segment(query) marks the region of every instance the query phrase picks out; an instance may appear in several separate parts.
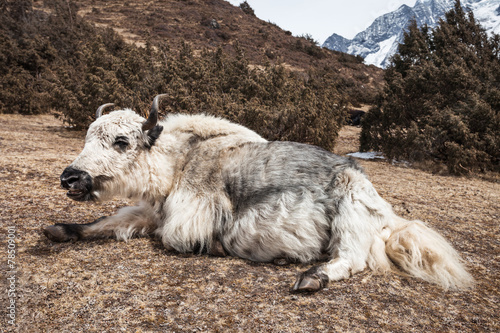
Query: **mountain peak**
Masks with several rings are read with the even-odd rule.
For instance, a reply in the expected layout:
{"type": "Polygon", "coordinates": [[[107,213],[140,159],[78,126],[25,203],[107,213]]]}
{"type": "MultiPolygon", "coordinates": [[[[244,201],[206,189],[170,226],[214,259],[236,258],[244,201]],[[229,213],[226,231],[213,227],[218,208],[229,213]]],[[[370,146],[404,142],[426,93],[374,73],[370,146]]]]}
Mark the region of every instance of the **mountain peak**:
{"type": "MultiPolygon", "coordinates": [[[[366,64],[372,64],[376,66],[384,68],[389,64],[390,58],[397,50],[398,46],[403,40],[404,32],[407,28],[411,20],[415,19],[418,26],[426,25],[430,27],[434,27],[439,23],[439,19],[443,18],[445,13],[454,7],[455,0],[417,0],[414,6],[403,5],[393,12],[387,13],[375,19],[373,23],[365,30],[359,33],[351,40],[338,35],[334,34],[327,39],[323,45],[323,47],[338,51],[360,56],[364,58],[366,64]]],[[[498,0],[463,0],[461,5],[473,11],[476,19],[490,32],[500,33],[500,8],[498,5],[498,0]]]]}

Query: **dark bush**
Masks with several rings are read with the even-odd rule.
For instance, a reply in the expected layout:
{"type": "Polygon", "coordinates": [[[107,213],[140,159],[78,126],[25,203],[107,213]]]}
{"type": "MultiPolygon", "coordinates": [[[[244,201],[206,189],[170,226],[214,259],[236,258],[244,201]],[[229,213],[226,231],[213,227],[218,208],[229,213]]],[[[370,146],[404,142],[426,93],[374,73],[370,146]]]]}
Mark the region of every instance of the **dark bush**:
{"type": "Polygon", "coordinates": [[[432,31],[426,27],[418,28],[415,21],[411,26],[385,74],[387,85],[384,93],[379,96],[377,107],[371,110],[364,119],[361,137],[361,150],[380,150],[389,158],[403,159],[412,162],[432,162],[445,163],[450,173],[463,174],[475,170],[483,171],[490,170],[500,171],[500,71],[499,36],[488,37],[485,31],[475,22],[472,12],[466,14],[457,0],[454,9],[447,13],[445,19],[432,31]]]}
{"type": "Polygon", "coordinates": [[[249,5],[247,1],[243,1],[239,6],[245,14],[252,15],[250,16],[255,16],[255,14],[253,8],[249,5]]]}
{"type": "MultiPolygon", "coordinates": [[[[110,102],[137,110],[146,110],[157,93],[168,93],[170,97],[164,104],[165,112],[206,113],[224,117],[250,127],[271,140],[291,140],[316,144],[332,150],[343,119],[341,111],[346,103],[342,94],[338,92],[341,82],[328,70],[296,74],[279,65],[251,66],[236,40],[234,44],[236,56],[227,57],[221,48],[195,54],[186,42],[173,51],[166,45],[152,45],[148,43],[144,49],[126,43],[111,29],[101,29],[88,24],[77,14],[75,3],[64,0],[54,0],[46,3],[51,7],[51,15],[39,13],[32,9],[29,1],[22,6],[17,1],[6,1],[6,9],[0,13],[0,112],[41,113],[56,110],[66,122],[76,128],[86,128],[93,120],[94,111],[101,104],[110,102]]],[[[230,39],[230,34],[215,37],[230,39]]]]}
{"type": "Polygon", "coordinates": [[[236,44],[238,55],[235,59],[226,57],[221,48],[214,52],[206,52],[200,56],[194,56],[187,43],[177,55],[164,51],[165,63],[156,70],[162,78],[158,91],[165,91],[171,96],[167,108],[168,112],[196,113],[201,111],[230,119],[249,127],[271,140],[288,140],[312,143],[329,149],[333,148],[338,131],[342,123],[341,109],[346,103],[335,87],[339,83],[326,71],[322,73],[310,72],[307,80],[281,66],[251,67],[236,44]]]}

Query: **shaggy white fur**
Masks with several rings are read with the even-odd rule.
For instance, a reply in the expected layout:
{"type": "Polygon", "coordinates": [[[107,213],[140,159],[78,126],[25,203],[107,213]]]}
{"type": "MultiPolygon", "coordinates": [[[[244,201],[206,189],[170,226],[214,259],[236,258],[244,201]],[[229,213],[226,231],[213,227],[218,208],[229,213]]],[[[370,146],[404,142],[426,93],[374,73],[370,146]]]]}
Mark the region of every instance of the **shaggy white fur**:
{"type": "Polygon", "coordinates": [[[54,239],[65,240],[77,234],[80,238],[113,235],[124,241],[137,234],[157,234],[166,248],[184,252],[209,250],[219,243],[228,254],[251,260],[267,262],[282,258],[292,261],[309,262],[319,259],[326,253],[330,260],[304,273],[293,287],[298,290],[317,290],[327,282],[346,278],[369,267],[373,270],[385,272],[396,267],[414,276],[440,285],[444,288],[464,288],[472,285],[473,279],[466,271],[457,253],[443,237],[419,221],[407,221],[395,215],[390,205],[380,197],[361,169],[353,160],[337,156],[316,147],[294,143],[268,142],[249,129],[222,119],[206,116],[171,115],[157,125],[154,133],[161,133],[151,146],[150,133],[141,129],[144,119],[131,110],[122,110],[100,117],[90,126],[83,151],[72,164],[70,168],[84,172],[92,179],[91,197],[97,201],[116,197],[132,198],[141,202],[138,206],[121,209],[116,215],[85,225],[71,226],[59,225],[47,228],[45,234],[54,239]]]}

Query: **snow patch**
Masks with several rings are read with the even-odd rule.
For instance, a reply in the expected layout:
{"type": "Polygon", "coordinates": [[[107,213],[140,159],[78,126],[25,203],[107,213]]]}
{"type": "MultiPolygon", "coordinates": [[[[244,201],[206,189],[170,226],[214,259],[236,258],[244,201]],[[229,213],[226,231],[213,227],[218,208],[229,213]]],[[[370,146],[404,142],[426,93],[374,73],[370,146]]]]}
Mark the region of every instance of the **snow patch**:
{"type": "Polygon", "coordinates": [[[494,33],[496,34],[500,34],[500,15],[497,15],[496,11],[499,7],[500,3],[498,0],[485,0],[471,5],[472,10],[474,14],[475,18],[488,32],[490,36],[494,33]]]}
{"type": "Polygon", "coordinates": [[[348,153],[347,155],[355,158],[364,159],[384,159],[384,157],[382,153],[378,152],[356,152],[354,153],[348,153]]]}
{"type": "Polygon", "coordinates": [[[370,65],[372,64],[379,67],[383,67],[383,65],[387,57],[392,53],[393,49],[397,49],[398,41],[397,43],[398,35],[395,35],[379,43],[379,50],[375,53],[368,54],[364,60],[366,65],[370,65]]]}

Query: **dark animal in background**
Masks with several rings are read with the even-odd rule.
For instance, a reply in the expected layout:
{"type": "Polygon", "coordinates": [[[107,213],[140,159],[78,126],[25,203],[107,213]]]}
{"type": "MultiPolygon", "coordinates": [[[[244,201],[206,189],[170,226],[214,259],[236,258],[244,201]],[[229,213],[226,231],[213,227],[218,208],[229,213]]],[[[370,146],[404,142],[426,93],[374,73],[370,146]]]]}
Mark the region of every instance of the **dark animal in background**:
{"type": "Polygon", "coordinates": [[[348,122],[347,120],[348,125],[357,126],[361,125],[361,121],[366,112],[361,110],[348,110],[349,117],[348,122]]]}

